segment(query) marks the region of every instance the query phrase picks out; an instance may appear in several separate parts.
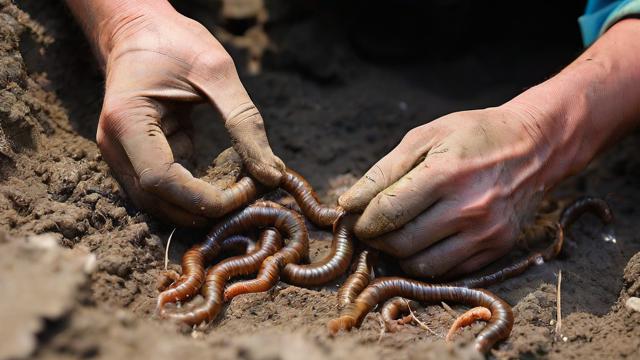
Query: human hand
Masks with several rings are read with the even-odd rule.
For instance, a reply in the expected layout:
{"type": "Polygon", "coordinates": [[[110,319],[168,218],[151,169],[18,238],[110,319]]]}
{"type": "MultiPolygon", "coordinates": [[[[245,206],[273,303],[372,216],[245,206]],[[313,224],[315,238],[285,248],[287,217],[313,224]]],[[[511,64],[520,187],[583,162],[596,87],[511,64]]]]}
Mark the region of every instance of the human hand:
{"type": "Polygon", "coordinates": [[[235,150],[239,153],[247,170],[259,181],[272,186],[278,183],[284,169],[282,161],[273,154],[267,139],[262,118],[240,81],[232,59],[217,40],[201,24],[179,14],[165,1],[154,0],[120,4],[115,12],[98,23],[94,38],[98,54],[105,67],[106,77],[106,89],[97,134],[97,142],[104,158],[135,205],[182,226],[203,225],[207,218],[218,217],[231,210],[223,202],[220,190],[202,180],[194,178],[179,162],[190,157],[193,151],[192,135],[193,131],[189,117],[192,105],[205,101],[212,103],[221,113],[235,150]]]}
{"type": "Polygon", "coordinates": [[[399,258],[403,270],[413,276],[428,277],[460,275],[480,268],[508,252],[514,245],[521,228],[533,214],[544,192],[547,175],[545,167],[555,147],[531,111],[505,106],[488,109],[453,113],[411,130],[393,150],[376,164],[348,191],[340,197],[339,204],[352,213],[364,211],[354,227],[356,235],[371,246],[399,258]]]}

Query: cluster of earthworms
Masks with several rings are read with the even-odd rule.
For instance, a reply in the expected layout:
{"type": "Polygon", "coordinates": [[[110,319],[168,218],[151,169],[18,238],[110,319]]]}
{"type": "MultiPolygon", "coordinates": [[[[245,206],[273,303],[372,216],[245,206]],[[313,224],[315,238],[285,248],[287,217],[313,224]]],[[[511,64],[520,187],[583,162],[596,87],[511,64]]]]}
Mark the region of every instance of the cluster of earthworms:
{"type": "MultiPolygon", "coordinates": [[[[352,265],[354,245],[351,220],[342,208],[322,205],[310,185],[297,173],[288,169],[279,186],[294,198],[302,214],[275,202],[260,200],[229,216],[212,230],[203,241],[186,251],[182,259],[182,273],[158,295],[157,311],[160,316],[190,325],[209,323],[217,317],[226,302],[242,294],[267,291],[276,285],[279,280],[298,286],[319,286],[335,280],[352,268],[352,272],[338,291],[338,305],[341,310],[340,316],[327,324],[331,334],[359,326],[369,312],[382,303],[381,314],[389,331],[394,331],[411,319],[405,316],[409,310],[409,304],[405,298],[427,303],[445,301],[474,307],[457,319],[449,330],[448,339],[459,329],[479,319],[488,323],[476,338],[475,347],[479,352],[487,352],[495,343],[508,337],[514,322],[511,307],[496,295],[482,288],[520,274],[530,267],[553,259],[561,251],[564,240],[564,230],[585,212],[594,212],[606,225],[612,221],[612,214],[606,202],[592,197],[582,198],[566,208],[555,226],[553,243],[543,250],[535,252],[514,264],[491,274],[448,283],[434,284],[397,277],[373,277],[372,267],[378,256],[372,248],[363,250],[352,265]],[[305,217],[318,227],[333,227],[333,237],[331,248],[327,257],[309,264],[309,236],[305,222],[305,217]],[[203,300],[170,311],[164,306],[168,303],[183,303],[195,298],[199,293],[203,300]],[[258,273],[254,279],[240,281],[227,285],[231,278],[258,273]],[[239,254],[211,264],[219,255],[230,252],[239,254]],[[247,234],[257,229],[261,231],[258,242],[254,242],[247,234]]],[[[255,186],[247,186],[251,194],[236,190],[232,197],[248,201],[255,196],[255,186]]],[[[236,207],[238,201],[229,201],[236,207]]]]}

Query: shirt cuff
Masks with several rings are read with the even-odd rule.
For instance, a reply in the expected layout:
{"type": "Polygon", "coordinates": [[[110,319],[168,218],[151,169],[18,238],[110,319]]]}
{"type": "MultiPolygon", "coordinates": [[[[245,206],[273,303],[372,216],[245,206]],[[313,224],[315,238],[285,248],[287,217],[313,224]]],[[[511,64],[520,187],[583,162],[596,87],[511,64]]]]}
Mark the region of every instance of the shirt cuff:
{"type": "Polygon", "coordinates": [[[622,19],[635,16],[640,17],[640,0],[623,0],[610,2],[605,0],[591,0],[588,4],[585,14],[578,19],[581,29],[584,46],[588,46],[594,42],[607,30],[616,23],[622,19]]]}

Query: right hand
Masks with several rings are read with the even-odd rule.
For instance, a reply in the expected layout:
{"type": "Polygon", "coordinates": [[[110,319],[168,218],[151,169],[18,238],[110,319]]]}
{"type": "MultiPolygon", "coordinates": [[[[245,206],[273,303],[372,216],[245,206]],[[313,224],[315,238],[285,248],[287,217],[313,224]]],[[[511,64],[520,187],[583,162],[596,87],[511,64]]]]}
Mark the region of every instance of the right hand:
{"type": "Polygon", "coordinates": [[[239,153],[248,172],[261,182],[270,186],[278,185],[285,167],[283,162],[273,154],[268,142],[262,118],[243,86],[231,58],[219,42],[199,23],[181,15],[169,6],[134,6],[132,11],[114,21],[106,22],[112,30],[99,32],[98,43],[106,73],[106,90],[97,133],[97,142],[105,160],[109,165],[120,183],[136,205],[162,218],[183,226],[205,225],[207,219],[225,215],[220,205],[220,189],[192,176],[178,161],[193,154],[192,128],[189,116],[193,104],[206,101],[214,105],[221,113],[235,150],[239,153]]]}

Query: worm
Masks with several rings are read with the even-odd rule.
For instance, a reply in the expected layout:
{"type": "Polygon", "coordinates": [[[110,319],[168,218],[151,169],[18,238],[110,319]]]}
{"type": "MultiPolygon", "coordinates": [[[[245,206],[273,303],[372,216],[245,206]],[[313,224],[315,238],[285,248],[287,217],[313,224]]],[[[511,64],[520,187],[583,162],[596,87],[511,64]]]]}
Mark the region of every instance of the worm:
{"type": "MultiPolygon", "coordinates": [[[[255,242],[249,237],[242,235],[234,235],[222,241],[221,248],[221,253],[249,253],[254,251],[255,247],[255,242]]],[[[180,278],[180,274],[179,274],[173,270],[163,270],[158,278],[156,287],[160,292],[170,287],[180,278]]]]}
{"type": "Polygon", "coordinates": [[[489,286],[514,277],[523,273],[529,268],[534,265],[540,265],[555,258],[561,250],[564,242],[564,228],[556,223],[556,231],[553,243],[541,251],[534,252],[522,259],[508,266],[493,273],[476,277],[465,278],[460,280],[442,284],[443,285],[464,287],[473,288],[480,288],[489,286]]]}
{"type": "Polygon", "coordinates": [[[490,321],[492,316],[491,312],[488,308],[484,307],[474,307],[463,314],[456,319],[454,323],[450,328],[445,338],[446,341],[451,341],[453,337],[458,330],[462,328],[470,325],[477,320],[490,321]]]}
{"type": "Polygon", "coordinates": [[[245,253],[249,253],[253,252],[256,248],[256,244],[254,240],[247,236],[238,234],[237,235],[233,235],[223,240],[221,244],[221,253],[228,253],[228,252],[240,254],[245,253]]]}
{"type": "Polygon", "coordinates": [[[345,212],[341,207],[332,207],[321,204],[318,199],[317,195],[309,183],[300,175],[291,169],[287,169],[280,183],[280,187],[293,196],[303,213],[311,222],[320,227],[326,227],[334,224],[345,212]]]}
{"type": "Polygon", "coordinates": [[[243,177],[230,187],[219,192],[219,198],[220,200],[215,209],[212,209],[211,216],[216,217],[222,216],[247,204],[256,198],[257,192],[257,187],[255,182],[249,177],[243,177]]]}
{"type": "Polygon", "coordinates": [[[207,272],[206,279],[202,289],[202,294],[204,297],[204,303],[197,307],[188,311],[168,314],[167,317],[179,322],[191,325],[197,325],[203,322],[210,322],[217,316],[222,308],[224,287],[227,281],[234,276],[248,275],[258,270],[263,260],[277,251],[282,245],[282,239],[277,231],[270,229],[266,229],[262,233],[258,249],[245,255],[236,256],[224,260],[212,267],[207,272]]]}
{"type": "Polygon", "coordinates": [[[486,326],[478,335],[475,342],[475,348],[482,353],[486,353],[496,342],[507,338],[511,331],[514,319],[511,307],[503,300],[486,290],[428,284],[423,282],[396,277],[387,277],[374,280],[356,299],[353,303],[347,306],[339,317],[330,321],[327,326],[330,333],[334,334],[341,330],[349,330],[354,327],[359,327],[365,316],[378,304],[395,296],[400,296],[423,302],[449,301],[488,308],[491,312],[491,318],[486,326]]]}
{"type": "Polygon", "coordinates": [[[384,321],[386,330],[390,332],[395,332],[399,330],[401,325],[409,323],[414,320],[411,316],[405,314],[410,314],[410,310],[408,301],[401,297],[394,297],[384,303],[380,311],[380,313],[384,321]]]}
{"type": "Polygon", "coordinates": [[[289,248],[289,244],[273,255],[265,259],[261,266],[255,279],[231,284],[225,291],[225,301],[228,301],[241,294],[260,292],[264,292],[275,286],[281,275],[287,283],[299,286],[311,286],[320,285],[338,278],[347,270],[351,261],[353,250],[353,245],[350,230],[341,217],[335,224],[335,230],[330,253],[323,260],[310,264],[298,265],[300,258],[289,248]]]}
{"type": "Polygon", "coordinates": [[[578,199],[564,209],[560,216],[560,223],[563,228],[567,229],[585,213],[589,212],[597,216],[604,225],[603,233],[605,241],[615,243],[616,241],[615,235],[612,225],[614,219],[612,210],[608,204],[604,199],[589,196],[585,196],[578,199]]]}
{"type": "Polygon", "coordinates": [[[291,262],[285,265],[282,271],[282,276],[285,281],[296,286],[317,286],[328,282],[334,280],[346,272],[350,266],[353,254],[353,241],[350,227],[342,214],[335,221],[333,235],[330,252],[321,260],[310,264],[298,264],[291,262]]]}
{"type": "Polygon", "coordinates": [[[302,216],[271,202],[262,201],[254,204],[231,216],[211,231],[203,243],[195,245],[184,254],[182,260],[182,275],[170,288],[162,292],[158,297],[156,311],[161,313],[163,306],[168,302],[183,301],[192,297],[196,294],[203,284],[205,275],[204,270],[205,264],[217,256],[220,251],[223,239],[235,234],[244,232],[257,227],[273,227],[289,239],[286,249],[286,258],[292,262],[297,262],[301,259],[308,257],[308,235],[302,216]]]}
{"type": "Polygon", "coordinates": [[[358,257],[358,259],[355,263],[355,269],[352,274],[348,277],[338,291],[337,298],[338,296],[338,304],[341,308],[353,302],[356,298],[369,283],[372,277],[371,253],[370,250],[363,250],[358,257]]]}

